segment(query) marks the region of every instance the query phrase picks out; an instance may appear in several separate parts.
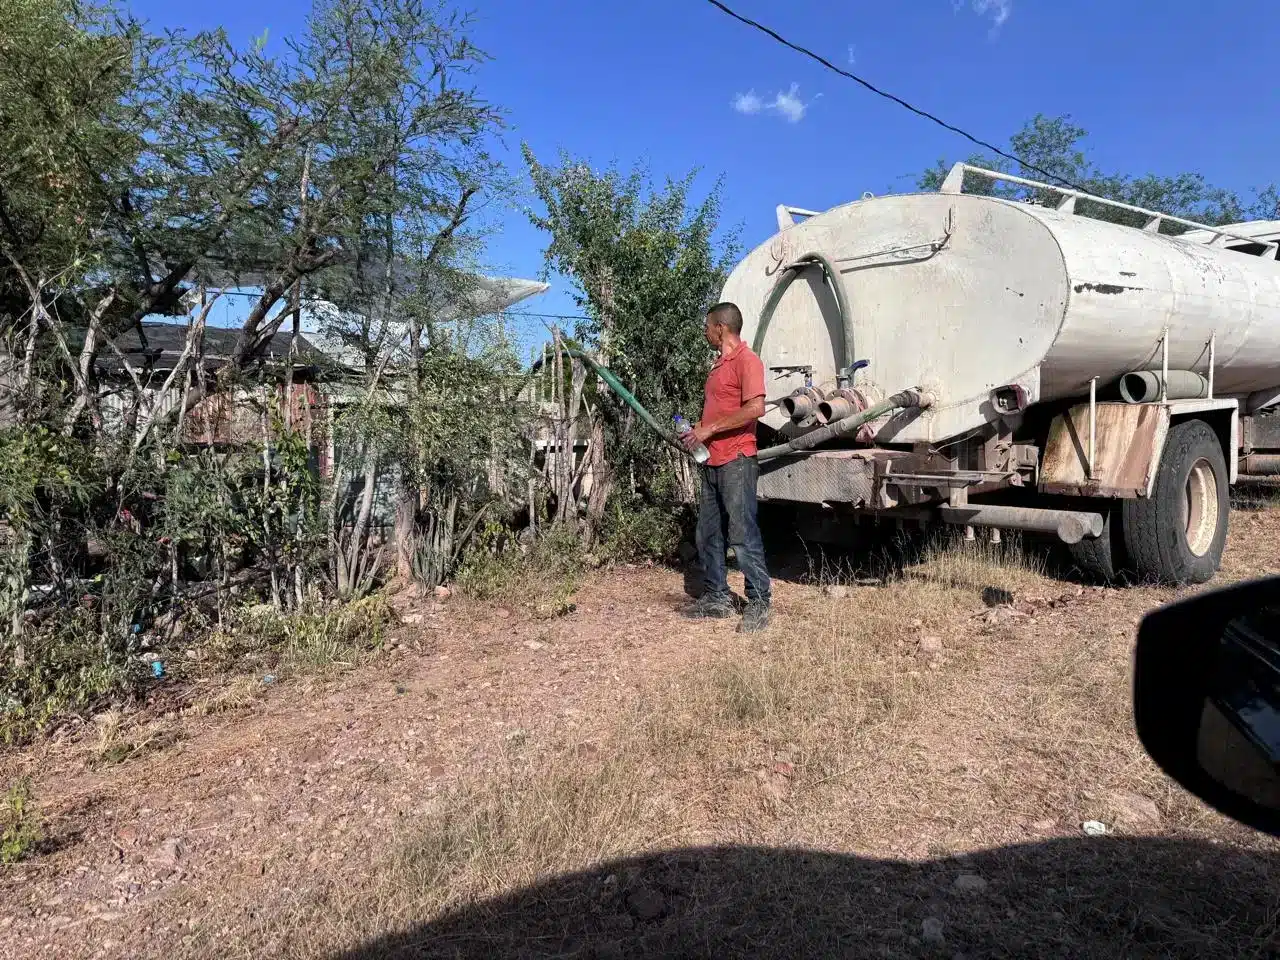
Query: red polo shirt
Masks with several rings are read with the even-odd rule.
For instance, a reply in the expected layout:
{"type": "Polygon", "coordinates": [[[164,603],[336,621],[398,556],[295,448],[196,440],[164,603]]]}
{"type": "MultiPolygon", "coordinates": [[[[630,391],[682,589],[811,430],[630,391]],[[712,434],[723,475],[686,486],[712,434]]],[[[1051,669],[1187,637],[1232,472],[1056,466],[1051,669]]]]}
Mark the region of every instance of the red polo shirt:
{"type": "MultiPolygon", "coordinates": [[[[741,340],[730,352],[717,358],[706,381],[704,405],[701,422],[708,424],[736,411],[752,400],[765,395],[765,381],[763,365],[760,358],[741,340]]],[[[756,423],[751,422],[733,431],[714,436],[707,444],[710,455],[707,465],[717,467],[731,462],[740,454],[753,457],[757,452],[756,423]]]]}

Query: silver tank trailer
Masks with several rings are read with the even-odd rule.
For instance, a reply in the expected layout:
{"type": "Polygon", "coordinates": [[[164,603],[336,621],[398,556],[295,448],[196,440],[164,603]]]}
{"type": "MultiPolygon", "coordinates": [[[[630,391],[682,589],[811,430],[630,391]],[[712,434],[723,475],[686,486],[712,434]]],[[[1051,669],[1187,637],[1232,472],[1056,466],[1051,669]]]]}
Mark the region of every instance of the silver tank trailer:
{"type": "MultiPolygon", "coordinates": [[[[1213,342],[1216,395],[1244,395],[1280,385],[1280,267],[1272,244],[1261,258],[1227,248],[1249,238],[1204,230],[1181,238],[1093,219],[1064,210],[956,191],[862,199],[791,224],[751,252],[730,274],[722,298],[740,305],[745,319],[744,338],[753,343],[761,311],[781,271],[807,254],[818,253],[836,268],[847,299],[855,357],[871,361],[854,382],[888,394],[912,385],[930,391],[936,402],[920,416],[891,419],[879,428],[878,442],[936,442],[963,434],[994,418],[989,399],[992,389],[1015,384],[1025,389],[1028,403],[1086,395],[1093,377],[1106,384],[1139,369],[1208,370],[1213,342]]],[[[842,326],[837,303],[821,269],[806,269],[778,303],[760,350],[771,400],[804,386],[808,367],[815,388],[831,391],[844,364],[842,326]]],[[[781,429],[789,418],[775,406],[765,423],[781,429]]]]}

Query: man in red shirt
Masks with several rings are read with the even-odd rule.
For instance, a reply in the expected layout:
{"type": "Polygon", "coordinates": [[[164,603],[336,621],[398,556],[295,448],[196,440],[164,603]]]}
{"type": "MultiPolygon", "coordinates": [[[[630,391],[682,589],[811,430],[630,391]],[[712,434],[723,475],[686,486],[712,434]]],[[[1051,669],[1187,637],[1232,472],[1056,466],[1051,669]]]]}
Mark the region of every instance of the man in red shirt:
{"type": "Polygon", "coordinates": [[[688,450],[704,442],[711,454],[703,470],[697,531],[698,550],[706,589],[687,614],[695,618],[727,618],[734,612],[726,575],[726,533],[745,578],[747,604],[739,630],[746,633],[765,629],[770,619],[771,588],[757,517],[757,485],[758,475],[756,423],[765,413],[765,382],[762,362],[740,337],[743,321],[738,306],[725,302],[712,307],[706,317],[704,334],[708,342],[719,353],[706,382],[702,420],[682,438],[688,450]]]}

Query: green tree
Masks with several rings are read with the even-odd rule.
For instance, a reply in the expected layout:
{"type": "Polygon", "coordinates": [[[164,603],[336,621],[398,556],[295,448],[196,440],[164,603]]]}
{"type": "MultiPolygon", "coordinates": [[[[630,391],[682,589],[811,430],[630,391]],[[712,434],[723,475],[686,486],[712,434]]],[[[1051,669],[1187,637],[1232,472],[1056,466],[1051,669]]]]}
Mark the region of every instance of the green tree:
{"type": "MultiPolygon", "coordinates": [[[[293,373],[262,364],[265,345],[288,323],[297,332],[304,300],[320,297],[334,306],[334,330],[357,356],[345,375],[360,412],[340,432],[358,438],[355,468],[364,515],[380,469],[399,468],[410,502],[408,534],[447,509],[422,491],[449,490],[449,517],[471,518],[513,363],[510,352],[481,342],[486,325],[466,303],[484,239],[484,207],[505,190],[502,171],[487,150],[501,117],[471,89],[469,74],[484,58],[468,39],[469,22],[434,0],[319,0],[298,36],[237,46],[223,32],[153,35],[107,0],[0,0],[0,303],[0,451],[10,452],[0,476],[0,670],[0,696],[43,711],[75,664],[129,668],[136,634],[150,617],[181,596],[184,569],[213,581],[220,607],[230,594],[229,565],[257,565],[247,583],[270,582],[273,600],[300,603],[325,542],[321,493],[309,471],[307,446],[282,420],[274,388],[293,373]],[[186,350],[164,385],[125,363],[124,415],[113,416],[94,375],[120,335],[155,313],[189,317],[186,350]],[[183,417],[210,394],[242,387],[257,397],[262,446],[231,457],[196,457],[178,448],[183,417]],[[209,295],[226,286],[256,286],[228,360],[211,371],[202,352],[209,295]]],[[[355,567],[356,592],[369,585],[367,555],[355,567]]]]}
{"type": "MultiPolygon", "coordinates": [[[[1072,122],[1070,116],[1048,117],[1041,114],[1032,119],[1010,138],[1008,151],[1027,163],[1018,165],[1001,157],[974,155],[966,163],[1043,182],[1047,179],[1025,164],[1030,164],[1098,196],[1200,222],[1217,225],[1248,220],[1280,218],[1280,197],[1274,184],[1253,190],[1251,198],[1210,184],[1201,173],[1188,172],[1171,175],[1148,174],[1141,176],[1105,172],[1090,159],[1085,146],[1088,131],[1072,122]]],[[[1016,185],[998,184],[969,173],[965,182],[965,191],[1056,204],[1062,195],[1056,191],[1029,189],[1016,185]]],[[[1076,211],[1100,219],[1131,225],[1142,225],[1143,217],[1097,204],[1079,203],[1076,211]]],[[[916,184],[923,190],[938,190],[952,163],[941,160],[921,174],[916,184]]],[[[1182,232],[1177,224],[1164,224],[1161,228],[1169,232],[1182,232]]]]}
{"type": "Polygon", "coordinates": [[[81,401],[71,411],[69,429],[83,412],[95,417],[94,361],[111,340],[151,313],[186,310],[181,296],[192,287],[247,283],[262,290],[247,312],[225,372],[191,385],[185,407],[234,381],[290,316],[302,283],[337,286],[377,249],[384,264],[443,231],[493,182],[496,168],[481,146],[498,122],[497,113],[460,82],[483,58],[466,37],[466,21],[422,0],[320,0],[302,36],[271,46],[264,38],[244,48],[233,46],[223,31],[155,37],[105,2],[0,0],[0,16],[17,28],[0,38],[0,255],[0,326],[8,336],[14,389],[33,384],[31,363],[21,364],[41,334],[52,336],[81,401]],[[72,357],[65,325],[87,329],[72,357]],[[406,238],[388,250],[391,234],[406,238]]]}
{"type": "MultiPolygon", "coordinates": [[[[691,197],[697,172],[655,186],[645,171],[594,170],[586,163],[563,154],[555,167],[541,163],[526,144],[524,154],[542,212],[530,212],[530,220],[549,235],[546,264],[572,281],[576,303],[588,318],[579,324],[574,334],[622,377],[627,386],[660,418],[683,410],[696,416],[710,356],[702,331],[705,312],[718,298],[739,249],[735,235],[720,232],[720,182],[699,202],[691,197]]],[[[594,520],[602,515],[614,478],[634,476],[638,494],[651,498],[669,495],[671,478],[680,473],[687,493],[690,480],[682,462],[638,422],[632,411],[602,388],[588,396],[607,428],[608,458],[598,463],[588,515],[594,520]]]]}

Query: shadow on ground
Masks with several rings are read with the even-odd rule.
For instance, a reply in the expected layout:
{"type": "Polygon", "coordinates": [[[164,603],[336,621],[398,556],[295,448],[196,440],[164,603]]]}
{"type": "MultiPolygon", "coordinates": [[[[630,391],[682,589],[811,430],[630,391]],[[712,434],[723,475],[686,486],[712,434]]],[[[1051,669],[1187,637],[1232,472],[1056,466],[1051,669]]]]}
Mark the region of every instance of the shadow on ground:
{"type": "Polygon", "coordinates": [[[997,849],[979,854],[908,863],[809,851],[743,847],[688,849],[612,863],[589,872],[559,877],[521,891],[445,915],[437,921],[382,938],[342,955],[343,960],[425,957],[475,958],[630,957],[780,958],[785,957],[1074,957],[1271,957],[1280,949],[1276,926],[1280,857],[1195,841],[1082,837],[997,849]]]}
{"type": "Polygon", "coordinates": [[[1232,488],[1232,509],[1244,512],[1256,512],[1273,509],[1280,504],[1280,483],[1275,478],[1242,480],[1232,488]]]}
{"type": "MultiPolygon", "coordinates": [[[[845,542],[819,542],[805,541],[774,522],[764,530],[766,564],[773,580],[812,585],[832,583],[871,584],[895,580],[926,559],[944,543],[957,540],[958,535],[948,528],[929,530],[910,529],[900,530],[889,524],[860,531],[845,542]]],[[[1006,534],[1007,542],[1016,543],[1015,553],[1021,551],[1048,574],[1071,582],[1086,582],[1063,546],[1050,538],[1006,534]]],[[[691,598],[699,597],[703,589],[702,568],[692,544],[682,544],[678,567],[682,575],[684,593],[691,598]]],[[[728,569],[738,570],[732,549],[728,553],[728,569]]]]}

